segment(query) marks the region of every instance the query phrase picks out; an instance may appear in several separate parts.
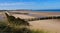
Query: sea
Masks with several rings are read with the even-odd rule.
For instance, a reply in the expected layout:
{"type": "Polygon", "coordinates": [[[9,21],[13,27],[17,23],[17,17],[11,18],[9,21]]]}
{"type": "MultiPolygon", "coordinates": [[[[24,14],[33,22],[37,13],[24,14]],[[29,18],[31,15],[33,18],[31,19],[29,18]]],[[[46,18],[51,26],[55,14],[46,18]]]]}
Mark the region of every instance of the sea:
{"type": "Polygon", "coordinates": [[[32,11],[35,12],[60,12],[60,11],[32,11]]]}

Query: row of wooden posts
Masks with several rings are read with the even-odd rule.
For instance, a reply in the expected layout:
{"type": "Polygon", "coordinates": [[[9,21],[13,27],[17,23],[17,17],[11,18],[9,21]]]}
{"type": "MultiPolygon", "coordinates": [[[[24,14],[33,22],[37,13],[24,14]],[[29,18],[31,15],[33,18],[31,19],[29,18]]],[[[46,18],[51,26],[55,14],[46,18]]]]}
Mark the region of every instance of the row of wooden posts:
{"type": "Polygon", "coordinates": [[[36,18],[26,19],[28,21],[32,21],[39,20],[43,20],[54,19],[60,19],[60,16],[51,16],[49,17],[43,17],[39,18],[41,17],[36,18]]]}

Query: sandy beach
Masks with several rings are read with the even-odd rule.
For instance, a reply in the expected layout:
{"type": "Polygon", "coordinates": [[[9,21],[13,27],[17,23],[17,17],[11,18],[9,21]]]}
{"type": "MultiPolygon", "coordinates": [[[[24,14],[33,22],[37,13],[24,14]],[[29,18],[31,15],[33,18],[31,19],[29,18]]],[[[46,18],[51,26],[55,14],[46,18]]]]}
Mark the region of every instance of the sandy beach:
{"type": "MultiPolygon", "coordinates": [[[[29,22],[31,26],[30,27],[31,29],[35,29],[42,30],[40,29],[51,32],[52,33],[60,33],[60,20],[56,19],[51,19],[49,20],[43,20],[31,21],[27,21],[29,22]]],[[[56,13],[52,12],[26,12],[32,15],[28,15],[18,14],[11,14],[17,18],[18,17],[22,19],[26,19],[35,18],[38,16],[38,17],[43,16],[60,16],[60,13],[58,12],[59,13],[55,12],[56,13]]],[[[22,12],[22,11],[21,10],[21,12],[22,12]]]]}
{"type": "Polygon", "coordinates": [[[48,31],[51,31],[51,33],[57,33],[55,32],[60,33],[60,21],[56,20],[39,20],[37,21],[33,21],[29,22],[31,26],[30,27],[30,28],[35,29],[48,31]]]}

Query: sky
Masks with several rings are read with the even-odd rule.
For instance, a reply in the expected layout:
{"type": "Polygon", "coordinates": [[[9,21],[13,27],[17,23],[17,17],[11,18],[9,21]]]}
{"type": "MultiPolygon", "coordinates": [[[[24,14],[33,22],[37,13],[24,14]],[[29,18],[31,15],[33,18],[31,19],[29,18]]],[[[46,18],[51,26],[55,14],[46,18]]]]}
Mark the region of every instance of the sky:
{"type": "Polygon", "coordinates": [[[10,10],[17,9],[31,9],[36,10],[40,9],[38,10],[43,9],[60,9],[60,0],[0,0],[0,10],[8,9],[6,10],[12,9],[10,10]]]}

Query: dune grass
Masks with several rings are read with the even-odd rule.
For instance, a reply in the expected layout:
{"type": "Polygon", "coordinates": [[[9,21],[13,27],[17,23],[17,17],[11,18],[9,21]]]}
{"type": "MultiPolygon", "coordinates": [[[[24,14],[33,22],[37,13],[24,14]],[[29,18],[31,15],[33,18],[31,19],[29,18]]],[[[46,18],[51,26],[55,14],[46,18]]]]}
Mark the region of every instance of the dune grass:
{"type": "Polygon", "coordinates": [[[49,33],[44,31],[45,30],[33,30],[32,28],[32,30],[28,28],[25,27],[19,28],[7,26],[8,25],[3,22],[0,22],[0,29],[2,33],[5,33],[3,32],[8,33],[49,33]]]}
{"type": "Polygon", "coordinates": [[[48,33],[48,31],[40,30],[36,30],[32,29],[31,32],[32,33],[48,33]]]}

